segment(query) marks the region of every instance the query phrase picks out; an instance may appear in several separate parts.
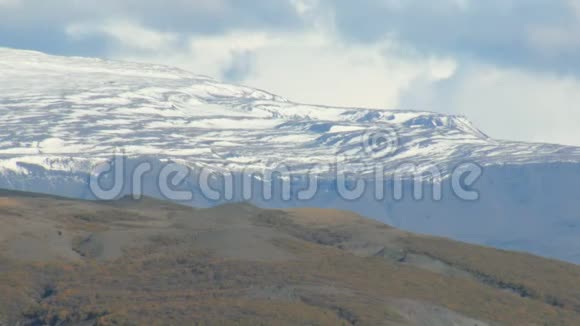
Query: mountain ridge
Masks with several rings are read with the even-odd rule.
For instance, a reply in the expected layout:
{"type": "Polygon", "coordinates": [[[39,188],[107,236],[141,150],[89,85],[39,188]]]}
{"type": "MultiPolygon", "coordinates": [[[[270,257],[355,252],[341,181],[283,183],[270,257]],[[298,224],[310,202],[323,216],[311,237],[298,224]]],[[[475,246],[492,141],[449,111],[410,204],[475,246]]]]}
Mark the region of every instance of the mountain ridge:
{"type": "MultiPolygon", "coordinates": [[[[115,151],[125,158],[126,168],[131,172],[142,163],[151,163],[154,172],[144,176],[142,194],[165,199],[158,183],[160,170],[172,162],[194,171],[193,179],[177,187],[193,190],[198,195],[184,202],[194,206],[210,207],[226,201],[200,196],[200,170],[233,174],[233,179],[240,180],[248,173],[259,173],[283,164],[297,177],[318,176],[321,189],[309,200],[265,200],[260,196],[242,198],[240,187],[234,189],[233,201],[247,200],[264,207],[279,208],[301,206],[348,209],[407,230],[509,249],[519,250],[580,263],[580,202],[577,186],[580,182],[580,147],[506,141],[489,138],[464,117],[423,111],[346,108],[300,104],[262,90],[222,83],[210,78],[163,66],[74,57],[70,58],[4,48],[0,50],[0,168],[0,188],[56,194],[74,198],[97,199],[89,186],[90,176],[99,164],[113,162],[115,151]],[[391,188],[400,175],[407,190],[419,178],[427,183],[427,188],[442,187],[442,201],[431,198],[416,199],[406,190],[402,199],[388,197],[378,201],[372,193],[363,193],[355,202],[337,195],[338,169],[357,175],[372,187],[379,185],[391,188]],[[480,167],[482,174],[472,188],[481,195],[475,200],[463,200],[453,189],[453,173],[465,163],[480,167]],[[377,180],[377,167],[382,168],[384,180],[377,180]]],[[[134,193],[129,179],[118,196],[134,193]]],[[[304,187],[304,181],[291,179],[292,190],[304,187]]],[[[263,186],[272,181],[263,177],[253,180],[263,186]]],[[[224,186],[218,185],[217,192],[224,193],[224,186]]]]}

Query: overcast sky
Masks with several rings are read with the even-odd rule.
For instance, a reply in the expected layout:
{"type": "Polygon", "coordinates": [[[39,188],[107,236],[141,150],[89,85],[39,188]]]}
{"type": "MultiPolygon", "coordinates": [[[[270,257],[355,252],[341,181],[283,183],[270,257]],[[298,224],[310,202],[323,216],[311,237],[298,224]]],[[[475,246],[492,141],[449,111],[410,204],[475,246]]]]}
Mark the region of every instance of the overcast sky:
{"type": "Polygon", "coordinates": [[[296,101],[333,105],[426,110],[466,115],[488,134],[498,138],[580,145],[580,0],[261,0],[0,0],[0,46],[36,50],[54,54],[92,56],[107,58],[168,64],[224,80],[265,89],[296,101]]]}

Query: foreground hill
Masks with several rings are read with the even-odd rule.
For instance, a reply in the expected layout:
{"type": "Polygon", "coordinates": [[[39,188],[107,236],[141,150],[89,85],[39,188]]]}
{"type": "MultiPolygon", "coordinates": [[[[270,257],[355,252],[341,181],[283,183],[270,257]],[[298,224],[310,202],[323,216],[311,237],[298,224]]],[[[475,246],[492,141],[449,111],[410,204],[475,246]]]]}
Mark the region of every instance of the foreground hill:
{"type": "Polygon", "coordinates": [[[2,191],[0,197],[0,324],[15,325],[134,325],[189,324],[193,320],[200,324],[255,324],[363,325],[578,325],[580,321],[580,267],[529,255],[502,251],[455,242],[446,239],[413,235],[346,212],[316,209],[265,210],[246,204],[231,204],[208,209],[196,209],[150,199],[135,201],[127,199],[113,202],[84,202],[40,195],[2,191]]]}
{"type": "MultiPolygon", "coordinates": [[[[211,198],[204,196],[197,181],[202,168],[238,177],[247,173],[262,173],[270,167],[285,165],[296,178],[290,178],[293,195],[305,185],[300,180],[312,175],[319,176],[319,191],[306,201],[292,197],[290,201],[275,197],[265,201],[258,193],[245,199],[261,206],[280,208],[299,206],[347,209],[406,230],[507,249],[520,250],[554,258],[580,263],[580,194],[577,189],[580,179],[580,149],[573,147],[505,141],[489,138],[463,117],[430,112],[331,107],[300,104],[261,90],[222,83],[210,78],[163,66],[92,59],[50,56],[42,53],[1,48],[0,54],[0,187],[93,200],[95,194],[89,190],[88,179],[97,164],[110,160],[114,150],[125,151],[127,176],[131,175],[139,164],[145,162],[153,164],[153,172],[144,174],[141,192],[151,197],[166,198],[157,185],[160,169],[170,161],[192,170],[194,175],[180,186],[196,194],[183,202],[198,207],[213,206],[227,201],[225,186],[215,186],[221,197],[211,198]],[[435,185],[443,183],[442,200],[435,200],[429,195],[419,202],[408,195],[396,201],[392,185],[397,172],[409,171],[404,177],[409,188],[418,177],[435,185]],[[464,163],[481,166],[483,174],[471,188],[479,192],[478,200],[466,200],[451,189],[450,174],[464,163]],[[368,191],[353,201],[337,193],[338,177],[333,171],[342,169],[369,183],[368,191]],[[385,186],[385,198],[377,199],[375,185],[385,186]],[[385,173],[375,173],[378,166],[385,173]],[[408,163],[417,168],[409,170],[408,163]]],[[[120,190],[121,196],[135,191],[128,180],[120,190]]],[[[269,184],[268,177],[254,177],[256,183],[269,184]]],[[[233,189],[234,202],[242,197],[240,189],[233,189]]]]}

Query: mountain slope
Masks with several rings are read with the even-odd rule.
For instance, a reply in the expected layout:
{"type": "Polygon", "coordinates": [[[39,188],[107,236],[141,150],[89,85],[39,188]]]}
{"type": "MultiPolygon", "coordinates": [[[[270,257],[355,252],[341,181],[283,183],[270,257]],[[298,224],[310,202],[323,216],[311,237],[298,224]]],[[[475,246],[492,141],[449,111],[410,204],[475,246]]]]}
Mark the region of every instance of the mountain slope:
{"type": "Polygon", "coordinates": [[[314,155],[317,163],[333,163],[338,154],[348,155],[356,161],[368,159],[360,143],[360,134],[368,129],[395,129],[398,137],[396,153],[387,157],[389,167],[411,158],[416,162],[435,162],[441,165],[474,159],[482,165],[512,163],[576,162],[580,160],[580,149],[571,147],[498,141],[488,138],[463,117],[426,112],[327,107],[298,104],[260,90],[221,83],[209,78],[162,66],[103,61],[94,59],[55,57],[35,52],[0,49],[2,124],[0,154],[9,155],[77,156],[81,154],[106,157],[121,146],[128,155],[164,155],[174,158],[195,157],[196,163],[220,166],[234,163],[254,165],[260,168],[266,158],[278,160],[296,168],[310,164],[314,155]]]}
{"type": "MultiPolygon", "coordinates": [[[[428,112],[329,107],[299,104],[261,90],[221,83],[210,78],[163,66],[51,56],[36,52],[0,48],[0,187],[89,199],[96,199],[87,183],[97,164],[110,160],[116,151],[123,151],[127,161],[127,179],[120,195],[135,192],[128,175],[142,162],[152,163],[154,172],[144,175],[142,192],[148,196],[165,197],[158,184],[160,170],[170,161],[194,170],[194,177],[178,187],[195,190],[195,196],[185,201],[198,206],[212,206],[228,200],[224,196],[206,198],[197,180],[201,168],[231,173],[237,182],[245,175],[283,164],[297,177],[315,174],[319,177],[319,191],[307,200],[275,198],[265,199],[258,193],[245,199],[236,181],[231,201],[247,199],[260,206],[273,207],[313,206],[348,209],[404,229],[498,247],[525,251],[580,263],[580,195],[576,188],[580,181],[580,149],[575,147],[503,141],[489,138],[463,117],[428,112]],[[407,171],[410,163],[427,183],[442,184],[442,201],[428,196],[419,200],[411,199],[412,175],[404,175],[406,196],[400,200],[394,196],[393,183],[397,173],[407,171]],[[483,175],[471,188],[479,192],[479,200],[465,200],[453,190],[452,173],[465,162],[483,167],[483,175]],[[337,194],[337,168],[356,175],[371,186],[354,201],[337,194]],[[378,184],[386,186],[386,197],[377,199],[372,189],[378,184]],[[377,166],[381,167],[384,180],[377,180],[377,166]]],[[[292,178],[292,193],[304,186],[304,180],[292,178]]],[[[271,181],[262,175],[254,180],[263,186],[271,181]]],[[[219,184],[214,187],[223,195],[225,186],[219,184]]]]}
{"type": "Polygon", "coordinates": [[[416,236],[361,217],[353,213],[319,209],[264,210],[247,204],[231,204],[208,209],[196,209],[150,199],[95,203],[3,191],[0,195],[0,221],[4,227],[0,231],[0,323],[40,325],[189,324],[193,321],[203,324],[226,324],[234,321],[242,325],[268,324],[287,325],[305,324],[320,325],[574,325],[580,323],[580,268],[573,265],[531,256],[469,245],[438,238],[416,236]]]}

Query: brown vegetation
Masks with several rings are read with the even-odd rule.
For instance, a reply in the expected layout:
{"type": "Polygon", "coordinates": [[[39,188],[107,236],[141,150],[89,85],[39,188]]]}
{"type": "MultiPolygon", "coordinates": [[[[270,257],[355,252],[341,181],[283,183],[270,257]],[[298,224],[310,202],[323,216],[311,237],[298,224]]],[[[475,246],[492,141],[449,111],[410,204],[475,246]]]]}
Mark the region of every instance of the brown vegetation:
{"type": "MultiPolygon", "coordinates": [[[[0,234],[1,243],[0,266],[0,323],[28,325],[182,325],[186,324],[209,325],[427,325],[427,321],[437,325],[580,325],[580,270],[577,266],[518,253],[506,252],[435,238],[415,236],[348,213],[310,209],[288,210],[263,210],[243,204],[200,210],[147,200],[139,202],[90,203],[49,198],[27,197],[20,194],[4,194],[4,202],[17,199],[24,204],[10,214],[0,212],[0,220],[5,224],[18,225],[33,236],[43,227],[70,240],[70,249],[79,255],[73,259],[53,256],[33,261],[15,255],[12,247],[24,235],[11,228],[9,234],[0,234]],[[121,255],[111,255],[118,248],[121,255]]],[[[49,237],[45,246],[55,246],[50,252],[65,250],[49,237]]]]}

